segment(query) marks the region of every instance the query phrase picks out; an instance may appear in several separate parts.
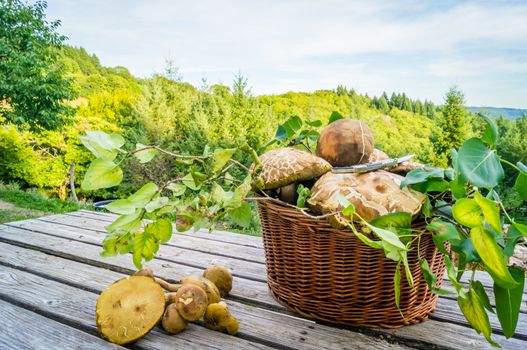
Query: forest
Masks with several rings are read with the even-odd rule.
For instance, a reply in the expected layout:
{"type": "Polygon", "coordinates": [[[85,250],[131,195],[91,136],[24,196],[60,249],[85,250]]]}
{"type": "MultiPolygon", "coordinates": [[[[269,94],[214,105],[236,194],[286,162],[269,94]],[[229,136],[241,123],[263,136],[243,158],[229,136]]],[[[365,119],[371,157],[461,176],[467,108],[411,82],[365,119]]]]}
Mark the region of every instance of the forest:
{"type": "MultiPolygon", "coordinates": [[[[255,96],[251,93],[250,82],[242,75],[234,75],[231,86],[206,83],[196,86],[185,82],[171,62],[167,62],[166,70],[145,78],[134,77],[125,67],[104,67],[96,56],[81,48],[64,45],[64,37],[55,32],[59,24],[43,25],[44,7],[34,7],[21,7],[12,13],[2,13],[0,61],[0,181],[6,183],[15,182],[24,188],[34,188],[64,200],[71,196],[69,168],[73,162],[75,167],[74,181],[77,194],[82,200],[96,200],[104,198],[117,198],[127,195],[147,179],[158,183],[179,172],[182,165],[170,159],[158,157],[145,168],[136,160],[127,160],[124,182],[120,188],[83,192],[79,185],[92,156],[78,138],[88,130],[100,130],[111,133],[118,132],[133,144],[156,145],[183,154],[200,154],[206,149],[237,147],[246,143],[257,150],[275,135],[276,126],[292,116],[298,116],[307,121],[318,120],[325,122],[336,112],[346,118],[361,119],[373,130],[376,146],[392,157],[413,154],[420,162],[443,167],[449,164],[451,147],[459,147],[462,141],[481,132],[482,122],[464,106],[463,92],[454,86],[446,92],[443,105],[411,98],[404,93],[387,93],[372,97],[345,86],[311,92],[289,92],[284,94],[255,96]],[[16,25],[22,12],[30,15],[24,26],[16,25]],[[31,36],[21,30],[25,25],[37,34],[31,36]]],[[[527,121],[526,115],[513,120],[503,117],[494,118],[500,130],[499,152],[512,162],[527,161],[527,121]]],[[[501,194],[506,207],[521,214],[522,203],[516,192],[503,190],[501,194]]],[[[251,159],[242,159],[247,167],[251,159]]]]}

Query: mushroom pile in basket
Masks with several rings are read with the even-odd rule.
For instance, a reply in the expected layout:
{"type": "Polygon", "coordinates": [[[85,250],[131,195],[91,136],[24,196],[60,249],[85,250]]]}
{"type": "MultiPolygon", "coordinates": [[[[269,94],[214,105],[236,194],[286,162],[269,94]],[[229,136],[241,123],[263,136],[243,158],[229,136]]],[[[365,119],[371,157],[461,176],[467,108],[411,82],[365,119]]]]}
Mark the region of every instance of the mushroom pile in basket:
{"type": "MultiPolygon", "coordinates": [[[[263,185],[262,190],[266,195],[296,206],[301,189],[310,189],[311,195],[306,204],[313,213],[321,215],[340,211],[344,209],[338,197],[341,193],[354,206],[357,214],[367,221],[392,212],[410,212],[414,218],[418,216],[426,195],[408,188],[400,186],[405,174],[411,170],[423,166],[417,163],[404,162],[385,169],[359,173],[336,173],[331,171],[336,167],[345,167],[390,159],[385,153],[374,148],[373,134],[366,124],[357,120],[340,119],[328,125],[321,134],[316,147],[316,155],[309,152],[289,147],[272,150],[261,155],[262,170],[260,176],[263,185]]],[[[340,228],[347,224],[339,215],[329,216],[330,223],[335,227],[340,228]]]]}

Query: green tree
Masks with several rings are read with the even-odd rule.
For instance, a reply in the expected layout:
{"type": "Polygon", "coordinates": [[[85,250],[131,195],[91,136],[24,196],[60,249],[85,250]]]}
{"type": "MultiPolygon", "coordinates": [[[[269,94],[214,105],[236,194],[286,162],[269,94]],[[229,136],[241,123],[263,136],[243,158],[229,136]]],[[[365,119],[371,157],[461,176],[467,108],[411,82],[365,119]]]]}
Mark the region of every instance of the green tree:
{"type": "Polygon", "coordinates": [[[65,38],[56,31],[60,24],[60,21],[48,22],[45,17],[46,1],[38,1],[32,5],[28,5],[20,0],[0,0],[0,114],[9,122],[20,125],[27,124],[32,130],[47,129],[58,129],[72,114],[72,108],[63,102],[73,99],[74,95],[71,82],[63,77],[60,66],[55,62],[58,52],[57,48],[61,46],[65,38]]]}
{"type": "Polygon", "coordinates": [[[437,121],[437,125],[441,130],[434,143],[437,159],[435,163],[445,165],[451,162],[450,150],[454,148],[458,149],[461,145],[468,137],[470,133],[470,126],[467,117],[467,111],[464,105],[464,94],[456,87],[451,87],[445,97],[445,103],[442,108],[442,112],[437,121]]]}
{"type": "Polygon", "coordinates": [[[378,109],[384,113],[388,113],[390,110],[390,108],[384,95],[379,99],[379,107],[378,109]]]}

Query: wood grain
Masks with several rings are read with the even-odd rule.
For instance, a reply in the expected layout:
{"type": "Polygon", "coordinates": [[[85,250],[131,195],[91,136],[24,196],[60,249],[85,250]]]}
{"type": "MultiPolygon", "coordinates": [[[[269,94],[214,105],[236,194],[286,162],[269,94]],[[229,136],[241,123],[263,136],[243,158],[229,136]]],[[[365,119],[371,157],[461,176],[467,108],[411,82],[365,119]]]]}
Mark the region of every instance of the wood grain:
{"type": "MultiPolygon", "coordinates": [[[[406,349],[405,346],[391,344],[383,340],[365,335],[313,323],[309,321],[263,310],[233,302],[229,302],[229,309],[238,319],[240,323],[240,329],[237,337],[232,337],[201,328],[200,332],[211,335],[207,338],[207,345],[219,348],[244,348],[242,344],[250,345],[254,344],[259,346],[267,344],[277,347],[296,349],[335,349],[364,348],[368,346],[380,349],[406,349]],[[231,344],[221,344],[221,338],[231,340],[231,344]]],[[[0,272],[0,297],[6,297],[10,294],[18,303],[28,304],[32,307],[45,308],[50,305],[56,313],[60,311],[60,316],[65,318],[71,315],[78,321],[94,323],[93,316],[97,294],[85,291],[18,270],[10,267],[1,267],[0,272]]],[[[178,340],[185,339],[191,342],[195,340],[192,333],[186,331],[174,338],[178,340]]],[[[71,264],[70,273],[78,275],[75,270],[76,264],[71,264]]],[[[54,267],[51,263],[48,268],[50,274],[54,271],[54,267]]],[[[81,277],[87,279],[92,279],[89,274],[81,277]]],[[[101,291],[106,285],[98,284],[101,291]]]]}
{"type": "Polygon", "coordinates": [[[0,335],[0,349],[5,350],[47,350],[51,349],[60,350],[82,349],[121,350],[125,350],[126,348],[113,344],[107,342],[98,337],[91,335],[35,313],[4,301],[0,300],[0,322],[1,326],[0,335]]]}
{"type": "MultiPolygon", "coordinates": [[[[64,248],[59,254],[67,254],[66,251],[72,248],[70,244],[75,244],[77,250],[76,254],[70,254],[71,257],[84,261],[86,255],[93,259],[94,255],[102,261],[110,262],[114,263],[114,259],[125,258],[124,260],[130,265],[130,258],[122,256],[110,259],[103,259],[94,254],[93,248],[97,251],[98,247],[91,244],[81,244],[75,241],[65,244],[68,240],[61,239],[47,235],[41,235],[41,238],[35,239],[38,234],[34,235],[30,232],[23,230],[2,228],[2,230],[11,231],[10,237],[13,238],[19,237],[19,242],[30,241],[37,241],[40,245],[33,245],[34,249],[48,249],[45,247],[51,246],[55,248],[67,246],[68,249],[64,248]],[[87,253],[86,248],[91,247],[92,251],[87,253]]],[[[471,330],[463,327],[450,324],[433,321],[424,322],[427,326],[434,325],[446,331],[450,334],[458,334],[458,343],[465,343],[469,341],[475,344],[478,343],[478,348],[481,348],[486,342],[481,342],[482,338],[478,336],[471,330]]],[[[397,333],[397,338],[410,342],[412,341],[417,342],[418,340],[405,333],[404,329],[414,329],[422,325],[410,327],[406,327],[397,333]]],[[[441,341],[431,334],[426,337],[426,333],[423,333],[425,340],[428,339],[428,346],[432,345],[441,341]]],[[[449,347],[449,343],[438,344],[439,347],[449,347]]],[[[390,332],[379,331],[380,333],[389,334],[390,332]]],[[[4,236],[4,232],[0,232],[0,237],[4,236]]],[[[115,264],[111,268],[116,269],[115,264]]],[[[116,266],[118,269],[123,267],[116,266]]],[[[58,252],[54,251],[55,255],[58,252]]]]}

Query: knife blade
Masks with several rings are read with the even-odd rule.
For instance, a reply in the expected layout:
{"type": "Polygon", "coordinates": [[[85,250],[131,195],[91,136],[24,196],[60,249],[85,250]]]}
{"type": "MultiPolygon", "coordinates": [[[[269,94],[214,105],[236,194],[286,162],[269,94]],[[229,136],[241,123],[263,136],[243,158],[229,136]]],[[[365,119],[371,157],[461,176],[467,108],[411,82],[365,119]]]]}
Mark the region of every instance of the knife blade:
{"type": "Polygon", "coordinates": [[[402,157],[383,160],[375,162],[344,167],[333,167],[332,170],[333,173],[363,173],[372,171],[376,170],[389,168],[401,163],[402,163],[411,159],[416,156],[413,154],[402,157]]]}

